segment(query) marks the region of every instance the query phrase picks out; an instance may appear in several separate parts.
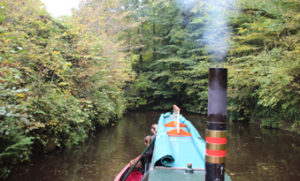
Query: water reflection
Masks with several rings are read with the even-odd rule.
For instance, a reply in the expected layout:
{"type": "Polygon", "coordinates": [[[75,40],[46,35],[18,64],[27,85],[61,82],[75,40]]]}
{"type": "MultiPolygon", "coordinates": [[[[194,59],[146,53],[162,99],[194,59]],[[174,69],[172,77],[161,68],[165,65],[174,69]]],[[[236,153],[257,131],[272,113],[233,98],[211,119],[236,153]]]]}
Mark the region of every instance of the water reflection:
{"type": "MultiPolygon", "coordinates": [[[[151,124],[156,123],[160,114],[159,112],[140,112],[138,113],[129,113],[114,127],[104,129],[92,139],[74,149],[54,154],[43,156],[37,156],[31,162],[20,166],[11,176],[8,180],[22,180],[26,181],[49,180],[63,181],[84,180],[106,181],[113,180],[114,176],[127,164],[129,160],[135,157],[144,150],[143,138],[150,133],[151,124]]],[[[296,180],[300,178],[299,168],[300,164],[300,137],[288,133],[276,130],[270,130],[255,128],[251,126],[243,124],[229,124],[226,169],[228,174],[230,174],[233,181],[238,180],[265,180],[296,180]]],[[[205,135],[206,118],[193,114],[184,114],[187,119],[191,120],[201,135],[205,135]]]]}

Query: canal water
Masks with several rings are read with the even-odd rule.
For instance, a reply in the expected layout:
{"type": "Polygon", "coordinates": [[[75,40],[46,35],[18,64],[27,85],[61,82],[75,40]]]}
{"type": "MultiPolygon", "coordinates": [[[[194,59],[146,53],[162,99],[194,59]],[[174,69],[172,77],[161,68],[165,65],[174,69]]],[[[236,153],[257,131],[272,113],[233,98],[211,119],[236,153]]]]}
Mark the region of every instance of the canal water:
{"type": "MultiPolygon", "coordinates": [[[[66,150],[59,153],[54,153],[42,156],[35,156],[32,161],[19,166],[11,175],[7,180],[12,181],[74,181],[78,180],[99,181],[112,181],[115,176],[130,160],[140,154],[145,149],[143,141],[145,136],[150,134],[150,128],[153,123],[156,123],[161,113],[157,112],[132,112],[126,114],[124,118],[115,125],[102,130],[92,138],[86,142],[70,150],[66,150]]],[[[250,125],[234,123],[228,125],[228,139],[226,165],[226,171],[231,177],[233,181],[281,181],[300,180],[300,136],[277,130],[267,129],[261,129],[250,125]]],[[[183,114],[186,118],[192,122],[199,132],[204,138],[206,123],[206,117],[201,116],[194,114],[183,114]]]]}

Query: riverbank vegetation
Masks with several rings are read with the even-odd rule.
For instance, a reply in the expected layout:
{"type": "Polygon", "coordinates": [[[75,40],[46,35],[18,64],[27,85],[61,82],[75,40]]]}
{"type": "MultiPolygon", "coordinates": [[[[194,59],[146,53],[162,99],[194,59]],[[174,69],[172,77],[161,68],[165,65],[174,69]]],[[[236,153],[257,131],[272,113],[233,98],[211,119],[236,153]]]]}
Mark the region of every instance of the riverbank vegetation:
{"type": "Polygon", "coordinates": [[[212,56],[207,49],[204,39],[208,21],[211,16],[207,10],[205,1],[156,0],[148,1],[126,0],[122,1],[100,0],[84,0],[71,17],[53,18],[48,14],[39,0],[12,1],[0,0],[0,7],[0,122],[0,164],[2,169],[1,176],[7,175],[12,164],[28,160],[32,151],[46,152],[51,150],[64,148],[81,143],[99,126],[104,126],[112,120],[120,118],[126,108],[133,110],[168,110],[175,103],[187,111],[203,114],[207,112],[207,101],[208,67],[213,66],[223,66],[229,68],[228,113],[231,121],[251,121],[266,127],[285,128],[299,133],[300,126],[300,2],[296,0],[268,0],[252,1],[240,0],[226,2],[228,31],[228,55],[219,63],[215,61],[218,57],[212,56]]]}
{"type": "Polygon", "coordinates": [[[130,65],[122,52],[117,51],[117,42],[105,32],[90,31],[89,25],[85,23],[84,17],[85,6],[77,11],[75,16],[63,21],[53,19],[44,9],[39,0],[16,1],[2,0],[0,6],[0,72],[1,76],[0,99],[0,142],[1,146],[0,153],[1,176],[8,175],[11,164],[28,160],[31,151],[46,152],[67,147],[81,143],[98,127],[106,125],[110,121],[121,117],[126,106],[122,89],[130,76],[130,65]],[[113,48],[109,47],[113,44],[113,48]]]}
{"type": "Polygon", "coordinates": [[[238,16],[233,19],[232,25],[235,31],[233,37],[234,45],[230,52],[229,67],[231,72],[230,81],[230,105],[229,109],[234,120],[247,119],[253,121],[259,120],[262,126],[277,128],[290,128],[295,131],[299,132],[300,120],[299,114],[300,108],[300,31],[300,2],[291,0],[280,1],[275,0],[273,1],[261,1],[241,2],[238,7],[241,11],[238,16]]]}

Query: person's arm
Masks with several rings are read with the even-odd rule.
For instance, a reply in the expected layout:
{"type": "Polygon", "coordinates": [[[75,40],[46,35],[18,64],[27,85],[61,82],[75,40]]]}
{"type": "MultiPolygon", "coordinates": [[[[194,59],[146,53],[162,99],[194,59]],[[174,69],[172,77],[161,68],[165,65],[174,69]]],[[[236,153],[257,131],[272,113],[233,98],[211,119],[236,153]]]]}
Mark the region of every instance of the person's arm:
{"type": "MultiPolygon", "coordinates": [[[[130,161],[129,166],[130,168],[138,161],[139,157],[136,158],[130,161]]],[[[142,164],[140,160],[139,162],[136,166],[135,169],[141,169],[142,168],[142,164]]]]}

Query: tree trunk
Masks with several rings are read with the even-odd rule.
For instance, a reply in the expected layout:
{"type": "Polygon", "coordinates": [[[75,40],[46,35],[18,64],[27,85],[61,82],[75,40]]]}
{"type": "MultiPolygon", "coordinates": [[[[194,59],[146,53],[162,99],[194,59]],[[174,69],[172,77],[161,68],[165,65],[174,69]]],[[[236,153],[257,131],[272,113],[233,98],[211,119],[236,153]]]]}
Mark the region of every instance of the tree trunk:
{"type": "MultiPolygon", "coordinates": [[[[143,68],[143,57],[142,52],[143,48],[141,46],[139,49],[139,73],[141,73],[143,68]]],[[[141,24],[141,32],[139,26],[137,30],[138,37],[142,37],[140,35],[141,33],[143,24],[141,24]]]]}
{"type": "Polygon", "coordinates": [[[157,58],[156,45],[155,37],[156,33],[156,30],[155,23],[153,23],[153,60],[154,62],[157,58]]]}
{"type": "MultiPolygon", "coordinates": [[[[156,45],[155,37],[156,35],[156,25],[153,21],[153,55],[152,59],[154,62],[157,58],[156,45]]],[[[155,16],[155,9],[153,9],[153,16],[155,16]]],[[[153,3],[155,0],[152,0],[153,3]]]]}

